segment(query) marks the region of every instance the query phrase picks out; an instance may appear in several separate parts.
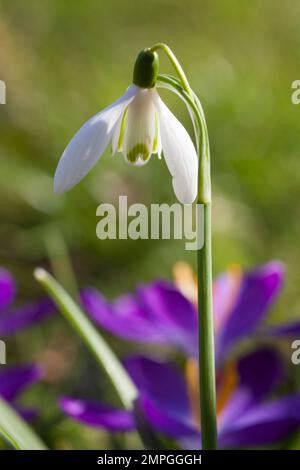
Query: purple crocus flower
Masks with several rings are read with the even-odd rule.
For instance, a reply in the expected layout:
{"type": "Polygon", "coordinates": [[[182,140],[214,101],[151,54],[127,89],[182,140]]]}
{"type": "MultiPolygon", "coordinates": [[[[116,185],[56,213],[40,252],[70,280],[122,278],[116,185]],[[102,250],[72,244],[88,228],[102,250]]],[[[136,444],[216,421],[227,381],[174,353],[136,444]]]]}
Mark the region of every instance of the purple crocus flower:
{"type": "MultiPolygon", "coordinates": [[[[13,302],[16,294],[16,284],[14,279],[10,272],[3,268],[0,268],[0,338],[16,332],[40,320],[53,313],[55,310],[53,302],[49,299],[45,298],[35,302],[30,303],[17,307],[12,307],[13,302]]],[[[38,366],[30,364],[13,366],[8,368],[4,365],[0,366],[0,396],[7,401],[11,403],[16,410],[27,420],[33,419],[37,415],[37,410],[32,408],[24,408],[18,405],[17,399],[22,392],[27,388],[40,380],[42,372],[38,366]]]]}
{"type": "MultiPolygon", "coordinates": [[[[279,355],[274,349],[263,347],[242,357],[236,364],[231,364],[229,369],[225,369],[218,381],[217,393],[218,399],[218,439],[220,448],[255,447],[270,445],[290,434],[300,423],[300,393],[270,400],[269,396],[283,381],[283,368],[279,355]]],[[[199,449],[200,429],[197,406],[198,400],[193,391],[193,385],[171,364],[140,356],[133,356],[126,361],[126,367],[139,391],[138,405],[144,416],[155,430],[176,440],[184,449],[199,449]]],[[[103,428],[112,431],[131,431],[135,429],[135,420],[131,412],[64,396],[60,401],[61,409],[72,418],[86,425],[103,428]]]]}
{"type": "Polygon", "coordinates": [[[43,319],[54,312],[55,308],[53,302],[48,298],[44,298],[35,302],[27,303],[17,307],[13,307],[12,304],[15,298],[16,290],[16,284],[14,279],[10,273],[6,269],[0,268],[0,337],[4,337],[33,324],[43,319]]]}
{"type": "MultiPolygon", "coordinates": [[[[173,284],[165,281],[156,281],[153,283],[139,286],[136,293],[124,295],[112,303],[108,302],[99,291],[93,288],[88,288],[83,291],[81,297],[85,310],[98,325],[115,335],[126,340],[155,344],[170,345],[179,349],[188,357],[198,357],[198,326],[196,305],[173,284]]],[[[278,262],[274,261],[241,275],[237,269],[232,269],[217,278],[214,283],[214,307],[216,356],[217,364],[221,363],[231,349],[240,341],[262,331],[265,335],[268,330],[262,328],[262,323],[282,287],[284,273],[282,265],[278,262]]],[[[285,334],[294,335],[300,332],[300,322],[269,329],[269,334],[285,334]]],[[[187,291],[184,285],[182,291],[187,291]]]]}
{"type": "Polygon", "coordinates": [[[36,409],[30,408],[25,408],[19,405],[17,400],[23,391],[40,380],[42,376],[42,371],[38,366],[30,364],[24,364],[15,366],[3,369],[4,366],[1,366],[0,373],[0,397],[11,403],[14,408],[18,411],[24,419],[31,420],[36,417],[36,409]]]}
{"type": "MultiPolygon", "coordinates": [[[[217,394],[218,398],[218,435],[220,447],[239,447],[268,445],[286,436],[300,424],[300,393],[268,401],[269,396],[283,380],[283,368],[280,358],[274,349],[262,348],[243,357],[235,364],[228,364],[225,360],[228,353],[239,341],[256,333],[268,331],[261,324],[280,290],[283,279],[283,270],[280,263],[272,262],[242,276],[234,269],[216,279],[214,286],[214,305],[218,374],[217,394]]],[[[139,356],[133,357],[126,361],[126,368],[139,390],[138,405],[145,417],[156,430],[175,439],[186,449],[198,448],[200,438],[197,380],[197,312],[191,286],[183,286],[183,291],[189,293],[190,300],[172,284],[164,281],[158,281],[152,284],[140,286],[136,295],[125,295],[111,305],[95,289],[86,289],[82,294],[83,305],[92,318],[100,325],[112,333],[128,340],[175,346],[183,351],[187,357],[187,380],[170,364],[139,356]]],[[[129,431],[135,429],[134,416],[129,412],[104,405],[64,396],[60,401],[61,408],[68,415],[86,425],[105,428],[110,431],[129,431]]],[[[271,329],[269,334],[296,334],[299,330],[299,323],[271,329]]]]}

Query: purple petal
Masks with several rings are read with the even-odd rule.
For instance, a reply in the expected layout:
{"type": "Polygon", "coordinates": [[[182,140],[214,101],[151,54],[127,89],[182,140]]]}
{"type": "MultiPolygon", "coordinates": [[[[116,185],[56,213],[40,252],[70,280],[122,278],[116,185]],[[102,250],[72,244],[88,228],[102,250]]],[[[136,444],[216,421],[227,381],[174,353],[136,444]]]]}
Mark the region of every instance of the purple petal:
{"type": "Polygon", "coordinates": [[[55,309],[54,303],[49,299],[47,298],[35,303],[27,304],[17,308],[13,311],[8,312],[0,317],[0,334],[2,336],[11,334],[21,329],[25,328],[34,324],[42,320],[46,317],[54,313],[55,309]]]}
{"type": "Polygon", "coordinates": [[[163,281],[157,281],[155,283],[139,287],[138,292],[139,298],[149,317],[153,319],[162,332],[169,338],[169,342],[183,350],[189,355],[196,356],[198,349],[198,325],[197,312],[195,306],[184,297],[176,288],[173,284],[163,281]]]}
{"type": "Polygon", "coordinates": [[[129,374],[139,390],[145,393],[162,408],[167,408],[175,414],[185,415],[189,415],[189,403],[186,385],[181,374],[169,363],[161,362],[152,359],[137,355],[129,358],[125,361],[125,366],[129,374]]]}
{"type": "Polygon", "coordinates": [[[201,442],[201,433],[198,432],[197,434],[184,437],[180,437],[177,441],[180,446],[183,450],[201,450],[202,447],[201,442]]]}
{"type": "Polygon", "coordinates": [[[177,437],[197,433],[191,414],[190,409],[186,385],[181,374],[168,363],[164,363],[140,356],[135,356],[127,359],[125,366],[140,392],[139,404],[145,416],[156,430],[165,433],[172,437],[177,437]]]}
{"type": "Polygon", "coordinates": [[[42,372],[40,368],[35,365],[22,365],[13,367],[0,371],[0,396],[7,400],[12,400],[26,388],[31,385],[39,381],[42,376],[42,372]]]}
{"type": "MultiPolygon", "coordinates": [[[[199,433],[196,428],[196,427],[192,421],[188,419],[184,419],[184,416],[180,416],[169,412],[170,410],[159,407],[156,402],[152,400],[145,394],[141,394],[139,398],[139,405],[148,421],[150,422],[154,429],[167,435],[173,438],[193,438],[194,436],[198,437],[199,433]]],[[[200,443],[200,436],[199,441],[200,443]]]]}
{"type": "Polygon", "coordinates": [[[281,264],[277,262],[270,262],[262,267],[245,275],[242,281],[239,294],[231,313],[219,334],[217,340],[217,357],[218,361],[222,360],[228,350],[237,341],[253,333],[268,311],[276,297],[281,287],[283,279],[283,269],[281,264]]]}
{"type": "Polygon", "coordinates": [[[11,274],[6,270],[2,268],[0,268],[0,310],[4,310],[10,305],[14,298],[16,290],[16,287],[15,282],[11,274]]]}
{"type": "Polygon", "coordinates": [[[284,336],[291,337],[297,337],[300,333],[300,321],[296,321],[291,323],[265,327],[258,332],[263,335],[275,336],[286,337],[284,336]]]}
{"type": "Polygon", "coordinates": [[[245,356],[238,361],[239,388],[244,388],[250,391],[255,401],[259,401],[272,391],[276,387],[281,383],[284,377],[284,371],[282,361],[280,356],[275,350],[268,347],[263,347],[245,356]]]}
{"type": "Polygon", "coordinates": [[[243,414],[239,419],[232,421],[231,426],[229,426],[220,433],[219,442],[222,447],[258,446],[262,446],[275,443],[278,440],[282,439],[298,427],[300,423],[300,395],[295,395],[272,401],[268,403],[253,407],[243,414]]]}
{"type": "Polygon", "coordinates": [[[251,393],[245,389],[237,389],[231,396],[225,407],[222,411],[218,419],[218,430],[221,435],[226,432],[227,429],[231,427],[233,423],[249,409],[253,403],[251,393]]]}
{"type": "Polygon", "coordinates": [[[197,351],[197,317],[195,307],[170,283],[158,281],[152,284],[141,286],[138,290],[138,296],[129,295],[120,297],[114,304],[109,304],[100,293],[93,289],[85,289],[81,295],[82,304],[91,317],[99,324],[110,332],[122,338],[133,341],[175,345],[189,354],[195,355],[197,351]]]}
{"type": "Polygon", "coordinates": [[[15,409],[20,415],[23,419],[29,422],[33,421],[37,418],[39,413],[37,409],[35,408],[25,408],[14,404],[14,407],[15,409]]]}
{"type": "Polygon", "coordinates": [[[239,383],[237,388],[231,396],[220,416],[219,421],[219,426],[220,430],[224,429],[234,421],[244,414],[253,404],[258,404],[276,387],[280,384],[284,376],[283,364],[279,355],[274,349],[264,347],[249,354],[240,359],[237,365],[237,370],[239,378],[239,383]]]}
{"type": "Polygon", "coordinates": [[[94,403],[83,400],[71,398],[72,397],[63,397],[58,401],[63,412],[77,421],[88,426],[104,428],[112,432],[117,432],[130,431],[135,429],[134,419],[130,411],[113,408],[99,403],[94,403]]]}
{"type": "Polygon", "coordinates": [[[236,268],[231,268],[226,272],[220,275],[214,280],[213,287],[213,301],[214,323],[216,334],[222,328],[228,317],[239,293],[241,279],[240,270],[236,268]]]}
{"type": "Polygon", "coordinates": [[[165,343],[165,338],[150,320],[145,317],[143,310],[134,297],[130,295],[123,296],[116,301],[113,305],[109,304],[101,294],[96,289],[88,288],[81,292],[81,299],[83,306],[87,312],[96,323],[111,333],[124,339],[134,341],[161,343],[165,343]]]}

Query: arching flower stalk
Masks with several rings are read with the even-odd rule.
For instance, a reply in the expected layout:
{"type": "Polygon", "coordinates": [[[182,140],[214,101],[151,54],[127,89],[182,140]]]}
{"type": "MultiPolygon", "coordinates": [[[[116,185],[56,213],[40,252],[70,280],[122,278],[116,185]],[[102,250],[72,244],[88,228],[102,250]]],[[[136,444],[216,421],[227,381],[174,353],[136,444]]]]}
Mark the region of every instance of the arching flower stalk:
{"type": "Polygon", "coordinates": [[[191,88],[180,64],[168,46],[160,43],[142,51],[136,60],[133,76],[133,82],[122,97],[87,121],[76,134],[65,149],[57,168],[54,180],[54,191],[60,193],[65,192],[76,184],[84,177],[100,158],[107,146],[111,143],[113,153],[122,152],[127,162],[134,165],[142,165],[148,162],[152,154],[156,154],[159,158],[163,155],[171,175],[174,192],[179,201],[184,204],[192,204],[197,196],[197,202],[204,205],[204,246],[198,253],[199,340],[199,366],[202,449],[215,449],[217,440],[216,421],[215,363],[214,354],[212,303],[211,221],[211,195],[209,141],[205,119],[200,101],[191,88]],[[160,98],[157,89],[160,85],[179,95],[186,104],[194,126],[196,147],[185,129],[160,98]],[[174,67],[177,77],[159,73],[158,50],[165,52],[174,67]]]}

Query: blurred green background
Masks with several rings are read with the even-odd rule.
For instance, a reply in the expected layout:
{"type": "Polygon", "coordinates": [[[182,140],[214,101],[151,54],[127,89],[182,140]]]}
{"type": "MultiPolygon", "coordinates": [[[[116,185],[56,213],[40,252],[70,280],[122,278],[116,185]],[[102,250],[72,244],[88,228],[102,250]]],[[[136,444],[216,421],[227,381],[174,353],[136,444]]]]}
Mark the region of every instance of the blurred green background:
{"type": "MultiPolygon", "coordinates": [[[[273,322],[299,316],[300,253],[299,248],[300,226],[300,151],[299,134],[300,108],[291,103],[291,82],[300,78],[300,5],[299,1],[255,0],[251,2],[210,0],[178,0],[108,1],[90,0],[79,2],[47,0],[41,1],[2,0],[0,8],[0,78],[7,84],[7,105],[0,105],[0,199],[0,264],[13,272],[19,282],[19,302],[42,295],[32,276],[33,269],[38,265],[49,267],[49,248],[61,270],[65,269],[59,240],[62,236],[69,252],[79,286],[96,285],[110,298],[133,288],[137,283],[160,277],[171,278],[173,264],[182,258],[195,266],[195,252],[186,252],[182,241],[99,241],[96,236],[96,208],[102,202],[117,202],[119,194],[127,194],[130,202],[174,202],[171,180],[164,162],[154,158],[143,168],[130,168],[121,155],[111,158],[109,149],[90,174],[74,189],[63,196],[53,195],[53,175],[60,156],[69,140],[85,120],[119,97],[130,83],[135,57],[141,49],[156,42],[165,42],[172,48],[181,62],[192,86],[202,100],[207,119],[211,145],[214,200],[213,240],[215,274],[219,273],[232,263],[239,263],[244,269],[275,258],[285,263],[287,273],[285,289],[270,318],[273,322]]],[[[69,384],[77,378],[80,389],[82,352],[60,318],[47,325],[41,325],[10,340],[8,361],[35,360],[57,352],[57,341],[70,357],[69,384]]],[[[54,439],[56,446],[78,447],[79,427],[69,421],[60,422],[54,439]],[[60,444],[60,430],[68,436],[67,443],[60,444]]],[[[191,126],[186,112],[178,99],[164,92],[163,97],[190,131],[191,126]]],[[[65,386],[65,381],[58,378],[52,387],[46,386],[48,399],[39,389],[39,400],[51,409],[50,396],[65,386]]],[[[98,439],[89,429],[80,447],[92,448],[98,439]]],[[[169,63],[163,58],[161,62],[161,72],[172,72],[169,63]]]]}

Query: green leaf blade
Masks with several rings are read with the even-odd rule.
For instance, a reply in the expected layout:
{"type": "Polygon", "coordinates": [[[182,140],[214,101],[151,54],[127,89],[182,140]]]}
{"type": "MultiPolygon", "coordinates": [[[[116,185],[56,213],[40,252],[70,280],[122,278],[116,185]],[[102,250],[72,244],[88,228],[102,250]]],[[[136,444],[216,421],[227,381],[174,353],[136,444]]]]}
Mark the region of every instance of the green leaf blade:
{"type": "Polygon", "coordinates": [[[72,298],[58,282],[47,272],[41,268],[37,268],[34,273],[35,277],[54,301],[62,313],[82,339],[106,373],[118,394],[125,408],[132,409],[134,401],[137,397],[137,389],[121,363],[104,339],[98,331],[72,298]]]}
{"type": "Polygon", "coordinates": [[[47,450],[47,448],[40,438],[34,431],[16,412],[6,401],[0,398],[0,433],[6,441],[8,441],[16,450],[47,450]]]}

